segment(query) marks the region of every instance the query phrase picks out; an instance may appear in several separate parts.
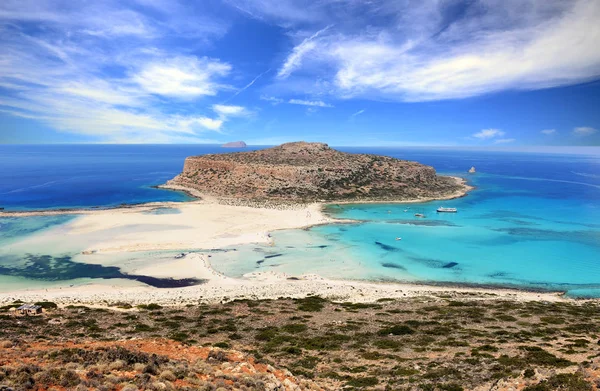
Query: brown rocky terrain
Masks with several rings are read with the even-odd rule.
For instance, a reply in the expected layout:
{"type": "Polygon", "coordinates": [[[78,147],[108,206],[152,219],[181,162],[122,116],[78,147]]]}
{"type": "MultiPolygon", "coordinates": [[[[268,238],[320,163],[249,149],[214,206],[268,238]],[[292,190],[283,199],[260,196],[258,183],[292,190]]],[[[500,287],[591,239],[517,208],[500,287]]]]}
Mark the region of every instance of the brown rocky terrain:
{"type": "Polygon", "coordinates": [[[463,195],[468,188],[455,178],[436,175],[435,168],[414,162],[376,155],[344,153],[331,148],[326,143],[294,142],[258,151],[208,155],[188,157],[185,162],[183,172],[168,183],[196,190],[204,194],[222,199],[265,200],[289,202],[336,201],[392,201],[451,198],[463,195]]]}
{"type": "Polygon", "coordinates": [[[389,391],[597,391],[600,386],[600,302],[560,303],[504,301],[489,295],[454,294],[400,299],[382,299],[374,303],[334,302],[313,295],[305,298],[254,301],[241,300],[218,304],[203,304],[167,307],[152,303],[135,307],[127,303],[104,303],[105,309],[76,306],[58,307],[52,302],[40,302],[46,310],[41,316],[13,317],[8,310],[21,302],[0,307],[0,390],[96,390],[100,391],[171,390],[241,391],[360,390],[389,391]]]}

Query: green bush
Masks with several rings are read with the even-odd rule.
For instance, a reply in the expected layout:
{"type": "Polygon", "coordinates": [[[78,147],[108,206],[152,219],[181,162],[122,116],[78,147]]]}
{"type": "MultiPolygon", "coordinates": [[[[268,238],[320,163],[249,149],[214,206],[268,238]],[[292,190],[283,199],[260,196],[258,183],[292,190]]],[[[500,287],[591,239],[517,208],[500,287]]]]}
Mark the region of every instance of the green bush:
{"type": "Polygon", "coordinates": [[[36,302],[35,305],[37,305],[41,307],[45,310],[53,309],[57,309],[58,307],[59,306],[55,303],[53,302],[44,301],[40,302],[36,302]]]}
{"type": "Polygon", "coordinates": [[[405,325],[394,325],[394,326],[383,328],[378,331],[378,334],[383,336],[388,335],[405,335],[414,334],[415,331],[411,328],[405,325]]]}

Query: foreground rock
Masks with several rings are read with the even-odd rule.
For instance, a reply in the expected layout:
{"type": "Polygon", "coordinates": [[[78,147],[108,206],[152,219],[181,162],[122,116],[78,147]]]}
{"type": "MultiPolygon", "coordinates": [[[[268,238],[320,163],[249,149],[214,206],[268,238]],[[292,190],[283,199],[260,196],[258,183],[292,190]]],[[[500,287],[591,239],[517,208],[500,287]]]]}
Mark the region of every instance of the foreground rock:
{"type": "Polygon", "coordinates": [[[16,317],[9,315],[10,308],[21,303],[0,306],[0,385],[13,390],[148,391],[245,391],[356,390],[389,391],[595,391],[600,385],[600,307],[598,302],[549,303],[502,300],[490,295],[465,295],[450,297],[446,295],[382,300],[370,303],[353,303],[314,296],[295,299],[259,300],[238,300],[225,303],[167,306],[154,303],[136,306],[124,301],[98,303],[106,308],[86,307],[81,305],[55,306],[48,302],[43,303],[47,311],[37,316],[16,317]]]}
{"type": "Polygon", "coordinates": [[[333,149],[322,143],[293,142],[258,151],[197,156],[186,158],[183,172],[167,183],[197,190],[207,195],[222,198],[302,202],[323,201],[397,201],[454,198],[463,195],[468,188],[455,178],[436,175],[435,168],[414,162],[376,155],[344,153],[333,149]]]}

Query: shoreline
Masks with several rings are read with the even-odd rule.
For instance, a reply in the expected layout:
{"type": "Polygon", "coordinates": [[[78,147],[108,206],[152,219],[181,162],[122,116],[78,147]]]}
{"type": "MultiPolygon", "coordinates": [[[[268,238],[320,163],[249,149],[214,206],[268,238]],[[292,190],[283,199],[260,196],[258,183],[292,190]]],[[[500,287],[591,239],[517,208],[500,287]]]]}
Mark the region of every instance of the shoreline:
{"type": "Polygon", "coordinates": [[[475,300],[488,299],[519,301],[576,302],[597,301],[597,299],[577,299],[565,297],[562,292],[545,292],[495,287],[481,287],[458,285],[429,285],[421,283],[344,280],[327,279],[314,274],[304,274],[298,277],[272,271],[247,273],[243,278],[229,278],[213,269],[210,263],[208,254],[194,253],[171,263],[159,265],[149,265],[146,271],[156,276],[167,276],[175,265],[193,270],[195,276],[208,281],[202,284],[183,288],[154,288],[147,286],[128,286],[97,283],[92,283],[76,286],[18,290],[0,293],[0,304],[8,304],[20,299],[25,302],[52,301],[60,305],[83,304],[102,306],[117,302],[124,302],[134,305],[154,303],[164,305],[179,306],[202,303],[218,303],[236,300],[266,300],[282,298],[300,298],[312,295],[316,295],[335,301],[361,303],[375,302],[380,299],[400,299],[414,297],[439,300],[466,299],[475,300]]]}
{"type": "MultiPolygon", "coordinates": [[[[325,211],[327,206],[339,204],[394,203],[415,203],[464,197],[474,188],[468,185],[465,178],[453,177],[464,188],[443,198],[429,198],[389,201],[359,201],[323,202],[308,204],[282,205],[277,208],[258,208],[245,205],[220,204],[218,200],[191,189],[176,185],[161,185],[156,187],[184,192],[198,199],[181,202],[158,202],[114,207],[33,211],[1,211],[0,216],[15,217],[70,214],[80,216],[57,233],[76,243],[82,237],[87,246],[78,256],[77,262],[104,265],[106,255],[165,250],[197,251],[167,262],[120,265],[124,273],[161,278],[194,278],[208,282],[184,288],[155,288],[145,285],[133,285],[110,279],[97,283],[69,286],[69,282],[50,288],[18,289],[0,293],[0,304],[18,299],[39,300],[50,299],[65,303],[94,303],[110,301],[131,301],[139,304],[154,302],[171,304],[240,299],[274,299],[280,297],[302,297],[314,295],[356,302],[366,302],[384,298],[399,298],[411,296],[470,295],[488,298],[496,296],[500,299],[523,300],[578,301],[582,299],[564,297],[564,293],[515,287],[499,287],[487,285],[453,283],[351,280],[333,280],[310,274],[294,276],[273,272],[255,272],[238,279],[225,276],[212,269],[206,249],[253,243],[272,243],[269,232],[287,229],[302,229],[323,224],[356,223],[352,220],[331,218],[325,211]],[[119,232],[124,238],[115,239],[99,233],[114,230],[121,230],[132,225],[156,225],[159,231],[119,232]],[[163,208],[174,208],[179,214],[158,214],[146,213],[163,208]]],[[[47,232],[47,241],[51,243],[58,238],[55,233],[47,232]]]]}
{"type": "Polygon", "coordinates": [[[333,201],[325,200],[302,203],[281,203],[271,200],[265,201],[265,206],[257,206],[261,202],[247,200],[219,198],[202,193],[195,189],[173,184],[163,184],[151,187],[155,188],[182,192],[195,199],[187,201],[162,201],[112,206],[95,206],[83,208],[70,208],[25,210],[0,210],[0,217],[23,217],[69,215],[91,215],[105,212],[122,210],[136,212],[153,210],[166,207],[171,208],[194,203],[225,205],[264,209],[297,209],[313,205],[319,205],[323,211],[329,205],[344,204],[409,204],[426,202],[452,200],[468,196],[469,192],[476,188],[467,184],[467,178],[448,176],[464,187],[451,194],[441,197],[429,197],[401,200],[347,200],[333,201]]]}

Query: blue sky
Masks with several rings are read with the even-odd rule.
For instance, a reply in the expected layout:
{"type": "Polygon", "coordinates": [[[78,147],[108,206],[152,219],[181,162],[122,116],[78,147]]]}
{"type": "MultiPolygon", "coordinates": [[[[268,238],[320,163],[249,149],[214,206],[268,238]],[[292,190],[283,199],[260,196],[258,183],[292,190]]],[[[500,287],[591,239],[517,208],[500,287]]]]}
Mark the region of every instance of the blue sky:
{"type": "Polygon", "coordinates": [[[321,141],[336,145],[519,147],[534,146],[600,146],[600,2],[596,0],[293,0],[97,0],[92,2],[64,0],[2,0],[0,10],[0,143],[218,143],[235,140],[264,145],[298,140],[321,141]]]}

